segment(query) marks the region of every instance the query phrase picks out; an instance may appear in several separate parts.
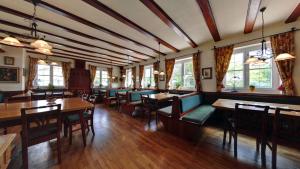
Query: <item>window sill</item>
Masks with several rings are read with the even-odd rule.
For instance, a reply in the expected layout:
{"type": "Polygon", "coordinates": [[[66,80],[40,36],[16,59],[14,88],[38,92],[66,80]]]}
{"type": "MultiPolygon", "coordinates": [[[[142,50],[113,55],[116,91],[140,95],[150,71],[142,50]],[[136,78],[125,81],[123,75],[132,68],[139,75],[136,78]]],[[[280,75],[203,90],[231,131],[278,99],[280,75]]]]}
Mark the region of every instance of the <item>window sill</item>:
{"type": "Polygon", "coordinates": [[[272,89],[256,89],[256,90],[252,92],[248,90],[244,89],[236,89],[236,91],[232,91],[232,89],[225,89],[221,91],[224,93],[232,93],[247,94],[268,94],[273,95],[271,94],[276,95],[282,95],[282,92],[278,90],[272,89]]]}

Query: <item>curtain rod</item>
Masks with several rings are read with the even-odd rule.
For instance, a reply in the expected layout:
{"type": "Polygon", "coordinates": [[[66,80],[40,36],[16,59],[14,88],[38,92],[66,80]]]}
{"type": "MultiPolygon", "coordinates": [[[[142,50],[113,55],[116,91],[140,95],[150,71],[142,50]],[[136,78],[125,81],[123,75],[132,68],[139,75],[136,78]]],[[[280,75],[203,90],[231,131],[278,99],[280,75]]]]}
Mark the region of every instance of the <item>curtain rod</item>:
{"type": "MultiPolygon", "coordinates": [[[[261,37],[257,38],[251,39],[250,40],[242,41],[235,43],[230,44],[221,46],[219,47],[213,46],[215,47],[210,50],[213,50],[216,48],[219,48],[231,45],[236,45],[245,43],[257,40],[260,40],[264,38],[261,37]]],[[[266,37],[270,37],[272,36],[281,34],[289,32],[298,31],[300,30],[300,29],[298,29],[294,27],[293,28],[292,27],[290,31],[289,31],[278,33],[269,35],[264,37],[265,38],[266,37]]]]}

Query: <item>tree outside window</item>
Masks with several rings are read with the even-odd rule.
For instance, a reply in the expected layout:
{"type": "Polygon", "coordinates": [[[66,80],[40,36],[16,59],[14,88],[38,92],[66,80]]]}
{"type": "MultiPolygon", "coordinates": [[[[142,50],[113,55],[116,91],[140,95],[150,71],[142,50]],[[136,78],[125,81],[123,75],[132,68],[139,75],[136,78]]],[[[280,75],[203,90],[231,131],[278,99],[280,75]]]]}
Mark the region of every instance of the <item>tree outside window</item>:
{"type": "Polygon", "coordinates": [[[64,80],[62,71],[62,67],[58,65],[52,65],[38,64],[37,67],[37,71],[36,86],[43,87],[45,87],[49,85],[50,84],[57,87],[63,87],[64,85],[64,80]]]}

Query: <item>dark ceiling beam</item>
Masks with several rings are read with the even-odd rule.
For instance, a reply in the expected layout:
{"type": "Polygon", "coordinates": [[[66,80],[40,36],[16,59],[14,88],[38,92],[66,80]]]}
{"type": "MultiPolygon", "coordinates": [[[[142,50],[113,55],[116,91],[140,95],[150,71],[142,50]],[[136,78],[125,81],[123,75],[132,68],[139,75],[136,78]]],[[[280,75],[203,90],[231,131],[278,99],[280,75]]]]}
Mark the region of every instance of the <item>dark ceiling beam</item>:
{"type": "MultiPolygon", "coordinates": [[[[126,62],[126,58],[118,57],[119,56],[114,56],[102,53],[81,48],[69,45],[56,42],[48,40],[47,41],[53,44],[57,44],[61,46],[64,46],[69,48],[78,50],[90,53],[93,53],[103,55],[110,57],[113,57],[111,58],[109,59],[111,60],[116,60],[113,58],[116,58],[123,59],[125,63],[126,62]]],[[[21,38],[32,39],[32,37],[25,35],[9,31],[1,29],[0,28],[0,32],[9,34],[10,35],[21,37],[21,38]]],[[[139,62],[136,61],[132,61],[137,63],[139,62]]],[[[94,56],[97,57],[102,57],[100,56],[94,56]]],[[[106,57],[105,59],[107,59],[106,57]]]]}
{"type": "MultiPolygon", "coordinates": [[[[58,38],[74,43],[75,43],[85,46],[105,50],[107,50],[103,48],[98,46],[83,42],[79,41],[69,38],[58,35],[44,31],[38,30],[38,32],[45,34],[47,34],[55,37],[58,38]]],[[[13,27],[20,29],[26,30],[30,31],[31,29],[32,28],[28,27],[14,23],[3,20],[0,19],[0,24],[2,24],[13,27]]],[[[130,56],[131,57],[139,60],[143,60],[143,59],[138,57],[130,56]]],[[[125,55],[123,53],[117,52],[113,52],[121,55],[125,55]]]]}
{"type": "MultiPolygon", "coordinates": [[[[39,6],[55,13],[59,15],[63,16],[72,20],[80,23],[90,27],[106,33],[117,38],[133,43],[138,46],[150,49],[156,52],[157,53],[159,53],[159,51],[151,47],[141,43],[137,41],[125,36],[113,31],[103,27],[99,25],[85,19],[71,13],[43,1],[42,1],[37,5],[39,6]]],[[[31,0],[23,0],[30,3],[31,3],[31,0]]]]}
{"type": "Polygon", "coordinates": [[[245,24],[244,31],[245,34],[250,33],[252,32],[255,24],[256,19],[260,9],[261,1],[263,0],[249,0],[248,4],[248,8],[247,13],[245,24]]]}
{"type": "Polygon", "coordinates": [[[300,3],[298,3],[297,7],[296,7],[288,18],[285,22],[285,23],[289,23],[294,22],[297,20],[300,15],[300,3]]]}
{"type": "MultiPolygon", "coordinates": [[[[67,55],[60,55],[54,54],[50,56],[52,56],[62,58],[71,59],[75,60],[73,59],[77,59],[91,62],[101,64],[112,66],[125,66],[123,65],[119,65],[113,64],[113,65],[110,63],[105,62],[101,62],[93,60],[89,60],[85,59],[78,57],[80,58],[76,58],[72,56],[65,54],[67,55]]],[[[30,50],[26,50],[27,53],[40,54],[40,53],[30,50]]]]}
{"type": "Polygon", "coordinates": [[[202,12],[202,13],[207,25],[214,40],[215,41],[219,41],[221,40],[217,27],[213,14],[209,1],[210,0],[196,0],[202,12]]]}
{"type": "MultiPolygon", "coordinates": [[[[179,36],[183,38],[184,38],[185,41],[190,44],[193,48],[198,47],[198,45],[182,30],[175,22],[172,18],[170,18],[166,12],[153,0],[140,0],[142,3],[156,15],[167,25],[179,36]]],[[[87,1],[94,1],[92,0],[84,0],[87,1]]]]}
{"type": "MultiPolygon", "coordinates": [[[[43,22],[52,26],[57,27],[63,30],[64,31],[74,34],[78,36],[84,37],[93,40],[97,40],[108,44],[121,49],[125,50],[141,55],[147,56],[153,58],[155,57],[148,54],[131,49],[114,43],[108,41],[103,39],[80,32],[66,27],[40,18],[36,18],[37,21],[43,22]]],[[[30,15],[26,14],[19,11],[14,10],[0,5],[0,11],[8,13],[25,19],[30,19],[33,17],[30,15]]],[[[161,53],[162,55],[166,55],[167,54],[161,53]]]]}
{"type": "Polygon", "coordinates": [[[81,0],[95,8],[112,17],[132,28],[149,37],[165,46],[175,52],[179,52],[180,51],[173,46],[160,38],[152,33],[148,31],[134,22],[127,18],[110,8],[104,4],[97,0],[81,0]]]}

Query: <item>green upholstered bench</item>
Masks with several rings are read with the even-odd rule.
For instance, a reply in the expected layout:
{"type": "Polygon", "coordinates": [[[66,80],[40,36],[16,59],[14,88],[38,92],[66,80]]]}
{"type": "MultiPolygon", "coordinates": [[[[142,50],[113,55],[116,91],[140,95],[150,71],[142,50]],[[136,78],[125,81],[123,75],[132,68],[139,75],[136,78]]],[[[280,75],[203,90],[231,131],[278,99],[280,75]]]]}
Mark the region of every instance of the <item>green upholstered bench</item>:
{"type": "Polygon", "coordinates": [[[182,116],[181,120],[194,123],[201,125],[203,125],[205,122],[211,115],[215,110],[215,108],[210,105],[201,105],[190,112],[182,116]]]}
{"type": "Polygon", "coordinates": [[[172,115],[172,106],[169,106],[162,108],[157,111],[159,114],[164,116],[171,117],[172,115]]]}
{"type": "Polygon", "coordinates": [[[113,103],[111,102],[115,102],[117,101],[116,94],[118,92],[126,92],[132,90],[130,89],[108,89],[106,92],[105,104],[107,105],[111,105],[113,103]]]}

